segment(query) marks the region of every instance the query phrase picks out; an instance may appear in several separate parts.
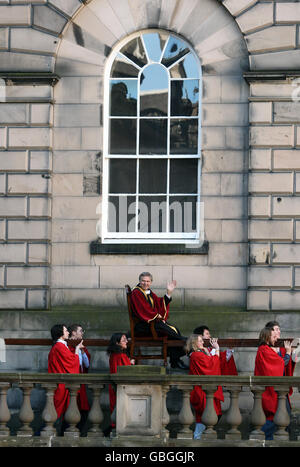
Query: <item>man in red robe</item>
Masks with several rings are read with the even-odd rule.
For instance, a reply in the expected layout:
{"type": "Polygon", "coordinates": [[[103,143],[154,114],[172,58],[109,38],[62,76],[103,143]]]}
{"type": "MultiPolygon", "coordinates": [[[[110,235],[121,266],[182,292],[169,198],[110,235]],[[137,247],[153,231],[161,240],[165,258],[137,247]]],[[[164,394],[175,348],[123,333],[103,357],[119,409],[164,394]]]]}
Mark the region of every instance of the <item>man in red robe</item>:
{"type": "MultiPolygon", "coordinates": [[[[63,324],[56,324],[51,329],[51,333],[53,344],[48,356],[48,373],[80,373],[79,362],[79,351],[83,346],[81,341],[75,348],[75,353],[72,353],[68,347],[66,342],[69,336],[68,328],[63,324]]],[[[66,411],[69,403],[69,391],[66,389],[65,384],[59,383],[54,395],[54,403],[58,418],[62,417],[66,411]]]]}
{"type": "MultiPolygon", "coordinates": [[[[220,361],[221,375],[238,375],[238,374],[233,354],[233,349],[227,349],[224,351],[220,351],[220,361]]],[[[205,324],[194,329],[193,333],[196,334],[201,335],[203,339],[211,339],[211,336],[209,328],[205,324]]],[[[215,355],[215,349],[208,347],[208,349],[211,355],[215,355]]]]}
{"type": "MultiPolygon", "coordinates": [[[[81,430],[85,424],[87,420],[88,414],[90,407],[87,396],[86,385],[82,384],[78,393],[77,400],[78,408],[81,414],[81,420],[77,426],[81,430]]],[[[70,350],[75,353],[76,344],[83,340],[83,336],[84,332],[83,327],[79,324],[73,324],[68,327],[69,335],[68,345],[70,350]]],[[[91,357],[86,347],[85,346],[79,350],[80,369],[80,373],[88,373],[90,365],[90,361],[91,357]]]]}
{"type": "MultiPolygon", "coordinates": [[[[167,322],[169,315],[169,305],[172,299],[171,296],[176,286],[176,281],[173,281],[167,284],[167,292],[164,297],[158,297],[151,289],[153,278],[149,272],[142,272],[139,277],[139,284],[132,290],[131,297],[131,302],[133,311],[140,321],[136,324],[135,329],[136,334],[142,336],[150,335],[150,325],[151,321],[155,321],[154,327],[158,335],[161,336],[167,335],[170,339],[186,341],[186,337],[182,336],[177,327],[167,322]]],[[[179,358],[185,354],[183,347],[170,347],[168,351],[170,358],[170,363],[172,368],[189,369],[179,358]]]]}

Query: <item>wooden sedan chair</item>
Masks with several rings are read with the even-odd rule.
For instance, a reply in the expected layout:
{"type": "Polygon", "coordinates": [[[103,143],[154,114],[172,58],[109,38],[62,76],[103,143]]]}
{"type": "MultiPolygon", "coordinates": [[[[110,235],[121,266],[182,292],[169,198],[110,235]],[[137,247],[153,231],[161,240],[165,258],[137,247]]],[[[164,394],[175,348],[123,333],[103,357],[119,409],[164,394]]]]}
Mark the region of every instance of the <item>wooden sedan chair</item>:
{"type": "Polygon", "coordinates": [[[131,338],[129,342],[130,348],[130,358],[134,358],[137,364],[139,364],[140,360],[152,360],[159,359],[164,361],[164,366],[167,366],[167,346],[168,348],[167,336],[159,337],[154,327],[154,321],[150,323],[151,336],[146,336],[144,337],[135,335],[135,326],[139,320],[136,316],[132,307],[131,298],[131,289],[129,285],[125,285],[125,289],[126,291],[128,308],[131,338]],[[149,353],[149,348],[159,348],[161,353],[149,353]],[[143,348],[148,348],[147,352],[143,354],[143,348]]]}

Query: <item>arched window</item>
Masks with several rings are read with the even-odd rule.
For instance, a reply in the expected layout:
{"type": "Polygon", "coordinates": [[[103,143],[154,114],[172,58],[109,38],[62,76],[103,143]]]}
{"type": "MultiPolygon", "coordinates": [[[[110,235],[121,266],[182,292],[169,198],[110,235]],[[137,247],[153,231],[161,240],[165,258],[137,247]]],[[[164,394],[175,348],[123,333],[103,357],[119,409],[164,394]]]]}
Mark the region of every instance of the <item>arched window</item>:
{"type": "Polygon", "coordinates": [[[169,32],[158,30],[147,30],[135,34],[120,43],[111,53],[106,66],[105,75],[103,180],[102,241],[110,243],[126,242],[131,243],[164,243],[168,242],[183,243],[199,241],[200,225],[200,124],[201,68],[194,52],[184,40],[169,32]]]}

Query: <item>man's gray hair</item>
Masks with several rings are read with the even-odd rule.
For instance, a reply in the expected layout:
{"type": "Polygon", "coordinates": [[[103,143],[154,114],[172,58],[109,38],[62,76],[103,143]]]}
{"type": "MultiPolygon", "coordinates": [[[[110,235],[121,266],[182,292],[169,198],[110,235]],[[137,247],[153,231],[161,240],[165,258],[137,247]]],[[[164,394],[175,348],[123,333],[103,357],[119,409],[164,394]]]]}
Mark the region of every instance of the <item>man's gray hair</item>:
{"type": "Polygon", "coordinates": [[[143,277],[150,277],[151,281],[153,281],[153,277],[151,273],[149,272],[142,272],[139,276],[139,281],[141,281],[143,277]]]}

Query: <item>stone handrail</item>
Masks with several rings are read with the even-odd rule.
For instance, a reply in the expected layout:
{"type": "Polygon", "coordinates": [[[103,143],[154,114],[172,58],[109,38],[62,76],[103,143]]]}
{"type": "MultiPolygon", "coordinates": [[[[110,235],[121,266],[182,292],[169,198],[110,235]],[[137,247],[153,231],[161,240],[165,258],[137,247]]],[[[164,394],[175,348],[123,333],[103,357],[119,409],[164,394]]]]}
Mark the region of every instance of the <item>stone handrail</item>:
{"type": "MultiPolygon", "coordinates": [[[[289,441],[289,435],[286,429],[290,422],[290,418],[286,408],[286,396],[290,387],[300,388],[300,377],[259,377],[247,375],[239,376],[195,376],[184,374],[165,374],[136,372],[133,367],[131,374],[126,373],[106,374],[95,373],[85,374],[59,374],[16,372],[0,373],[0,444],[12,438],[7,425],[11,417],[7,402],[7,392],[13,385],[17,385],[23,392],[23,399],[19,413],[19,419],[22,425],[18,430],[17,435],[19,442],[27,443],[33,439],[49,443],[49,438],[58,440],[54,424],[57,418],[53,400],[54,391],[59,383],[64,383],[70,392],[70,402],[65,417],[68,427],[63,437],[65,442],[69,440],[73,444],[92,443],[109,443],[117,445],[122,436],[118,436],[118,419],[115,439],[104,438],[100,426],[103,420],[103,413],[100,397],[102,391],[109,384],[113,383],[121,388],[135,386],[159,387],[161,391],[161,432],[155,439],[159,438],[161,445],[167,446],[170,441],[168,429],[169,415],[166,403],[167,394],[170,389],[175,387],[182,391],[182,405],[178,418],[181,428],[177,435],[177,439],[171,442],[184,443],[189,442],[193,444],[210,443],[216,444],[229,442],[237,444],[241,441],[241,433],[238,429],[242,421],[238,399],[242,390],[246,388],[253,393],[253,407],[251,413],[251,431],[249,435],[249,441],[261,442],[266,438],[260,428],[265,424],[265,416],[262,409],[261,398],[266,386],[273,386],[278,395],[278,408],[273,421],[278,425],[278,429],[274,436],[274,442],[295,443],[300,445],[300,441],[289,441]],[[206,428],[200,441],[194,440],[192,426],[195,419],[189,401],[190,393],[194,385],[201,385],[207,396],[207,403],[202,418],[206,428]],[[217,439],[217,433],[215,429],[218,419],[215,413],[213,403],[213,395],[218,385],[229,393],[230,405],[225,415],[229,428],[226,433],[225,440],[217,439]],[[80,432],[76,425],[80,420],[80,413],[77,406],[77,393],[81,384],[86,384],[93,394],[92,403],[88,417],[90,425],[86,438],[80,438],[80,432]],[[30,394],[35,385],[39,385],[45,390],[46,402],[42,412],[42,418],[44,425],[39,436],[34,436],[31,426],[34,417],[34,413],[31,405],[30,394]]],[[[122,418],[122,411],[119,411],[117,416],[122,418]]],[[[138,436],[142,444],[143,436],[138,436]]]]}

